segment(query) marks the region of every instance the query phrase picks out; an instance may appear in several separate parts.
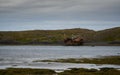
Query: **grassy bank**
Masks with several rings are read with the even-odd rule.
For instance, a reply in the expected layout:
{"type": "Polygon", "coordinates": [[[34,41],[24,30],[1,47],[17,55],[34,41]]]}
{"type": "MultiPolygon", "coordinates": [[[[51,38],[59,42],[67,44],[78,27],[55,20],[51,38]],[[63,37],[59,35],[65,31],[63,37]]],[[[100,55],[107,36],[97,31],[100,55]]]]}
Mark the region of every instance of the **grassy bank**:
{"type": "Polygon", "coordinates": [[[120,70],[118,70],[111,68],[101,68],[100,70],[92,69],[76,68],[74,68],[70,70],[65,70],[64,72],[57,74],[60,75],[120,75],[120,70]]]}
{"type": "Polygon", "coordinates": [[[120,70],[119,70],[112,68],[102,68],[99,70],[95,69],[91,69],[77,68],[73,68],[70,70],[65,70],[64,72],[58,73],[54,72],[53,70],[43,69],[35,69],[23,68],[25,69],[21,68],[10,68],[8,69],[4,69],[6,70],[1,69],[0,71],[0,75],[120,75],[120,70]]]}
{"type": "Polygon", "coordinates": [[[90,44],[95,45],[106,45],[106,43],[111,45],[120,45],[120,27],[115,27],[117,28],[105,29],[106,30],[97,31],[86,29],[82,29],[78,28],[72,29],[56,30],[36,30],[20,31],[0,31],[0,45],[64,45],[64,44],[63,40],[67,37],[71,37],[70,38],[74,36],[75,38],[75,36],[79,36],[83,38],[85,42],[86,43],[90,44]]]}
{"type": "Polygon", "coordinates": [[[37,69],[23,68],[7,68],[9,69],[4,69],[6,70],[2,69],[0,71],[0,75],[51,75],[55,74],[55,71],[47,69],[37,69]]]}
{"type": "Polygon", "coordinates": [[[97,64],[115,64],[120,65],[120,56],[105,56],[107,57],[95,58],[79,58],[81,59],[73,58],[63,59],[49,60],[37,60],[33,62],[58,62],[71,63],[84,63],[97,64]]]}

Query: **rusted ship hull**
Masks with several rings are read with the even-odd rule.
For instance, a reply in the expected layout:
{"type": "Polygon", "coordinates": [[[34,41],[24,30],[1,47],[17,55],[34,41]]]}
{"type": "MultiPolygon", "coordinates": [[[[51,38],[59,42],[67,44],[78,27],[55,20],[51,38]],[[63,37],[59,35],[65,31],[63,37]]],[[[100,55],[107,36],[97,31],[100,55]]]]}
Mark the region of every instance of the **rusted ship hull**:
{"type": "Polygon", "coordinates": [[[65,45],[68,46],[80,46],[84,44],[84,40],[78,37],[73,39],[69,38],[66,38],[64,41],[65,45]]]}

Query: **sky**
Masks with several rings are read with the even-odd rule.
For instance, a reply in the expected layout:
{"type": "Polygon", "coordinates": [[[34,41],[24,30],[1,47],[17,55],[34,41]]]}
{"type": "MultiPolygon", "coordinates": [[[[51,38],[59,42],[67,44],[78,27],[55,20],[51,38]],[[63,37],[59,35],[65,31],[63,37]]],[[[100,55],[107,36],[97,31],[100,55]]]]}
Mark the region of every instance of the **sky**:
{"type": "Polygon", "coordinates": [[[120,0],[0,0],[0,31],[13,31],[32,30],[51,30],[64,29],[79,28],[83,28],[95,30],[101,30],[110,28],[115,27],[120,27],[120,0]]]}

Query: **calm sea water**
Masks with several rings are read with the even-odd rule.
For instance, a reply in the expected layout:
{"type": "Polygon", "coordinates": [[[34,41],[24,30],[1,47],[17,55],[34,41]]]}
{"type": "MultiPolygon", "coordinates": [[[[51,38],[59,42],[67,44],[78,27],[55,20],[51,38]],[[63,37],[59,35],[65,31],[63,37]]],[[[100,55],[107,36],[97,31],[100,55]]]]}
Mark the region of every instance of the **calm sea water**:
{"type": "MultiPolygon", "coordinates": [[[[31,61],[38,60],[52,59],[67,58],[80,58],[85,57],[89,58],[94,57],[107,56],[116,55],[120,55],[120,46],[97,46],[93,47],[89,46],[0,46],[0,68],[9,67],[26,67],[24,66],[30,67],[47,68],[51,67],[52,69],[52,66],[57,67],[63,67],[60,65],[63,65],[65,68],[65,65],[68,66],[67,68],[69,68],[70,65],[68,65],[64,63],[55,63],[49,64],[45,63],[47,64],[41,62],[37,63],[31,61]],[[59,64],[60,66],[58,66],[59,64]],[[36,65],[38,66],[35,66],[36,65]]],[[[78,68],[78,65],[82,65],[80,64],[77,65],[78,68]]],[[[120,67],[120,66],[116,66],[119,67],[120,67]]]]}

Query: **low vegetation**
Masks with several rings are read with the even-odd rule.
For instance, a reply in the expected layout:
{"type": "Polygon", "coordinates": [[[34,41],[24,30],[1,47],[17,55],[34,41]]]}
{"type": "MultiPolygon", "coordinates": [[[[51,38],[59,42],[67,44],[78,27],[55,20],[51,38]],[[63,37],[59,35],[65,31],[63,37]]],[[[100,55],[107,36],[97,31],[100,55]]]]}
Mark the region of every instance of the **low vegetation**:
{"type": "Polygon", "coordinates": [[[79,36],[84,38],[85,42],[103,42],[114,43],[118,43],[119,45],[120,41],[120,27],[115,27],[117,28],[105,29],[107,30],[96,31],[85,29],[76,28],[74,29],[56,30],[40,30],[24,31],[0,31],[0,44],[63,44],[63,41],[65,37],[64,36],[65,33],[66,37],[79,36]]]}
{"type": "Polygon", "coordinates": [[[71,70],[65,70],[64,72],[56,73],[55,71],[47,69],[37,69],[23,68],[9,68],[7,69],[0,69],[0,75],[120,75],[120,70],[119,70],[112,68],[102,68],[99,70],[95,69],[91,69],[79,68],[71,68],[71,70]]]}
{"type": "Polygon", "coordinates": [[[115,64],[120,65],[120,56],[105,56],[107,57],[95,58],[79,58],[81,59],[73,58],[63,59],[49,60],[37,60],[33,62],[58,62],[71,63],[84,63],[97,64],[115,64]]]}
{"type": "Polygon", "coordinates": [[[120,70],[118,70],[111,68],[101,68],[100,70],[92,69],[76,68],[74,68],[70,70],[65,70],[65,71],[58,74],[59,75],[120,75],[120,70]]]}
{"type": "Polygon", "coordinates": [[[9,68],[7,69],[0,69],[0,75],[51,75],[55,74],[55,71],[47,69],[37,69],[23,68],[9,68]]]}

